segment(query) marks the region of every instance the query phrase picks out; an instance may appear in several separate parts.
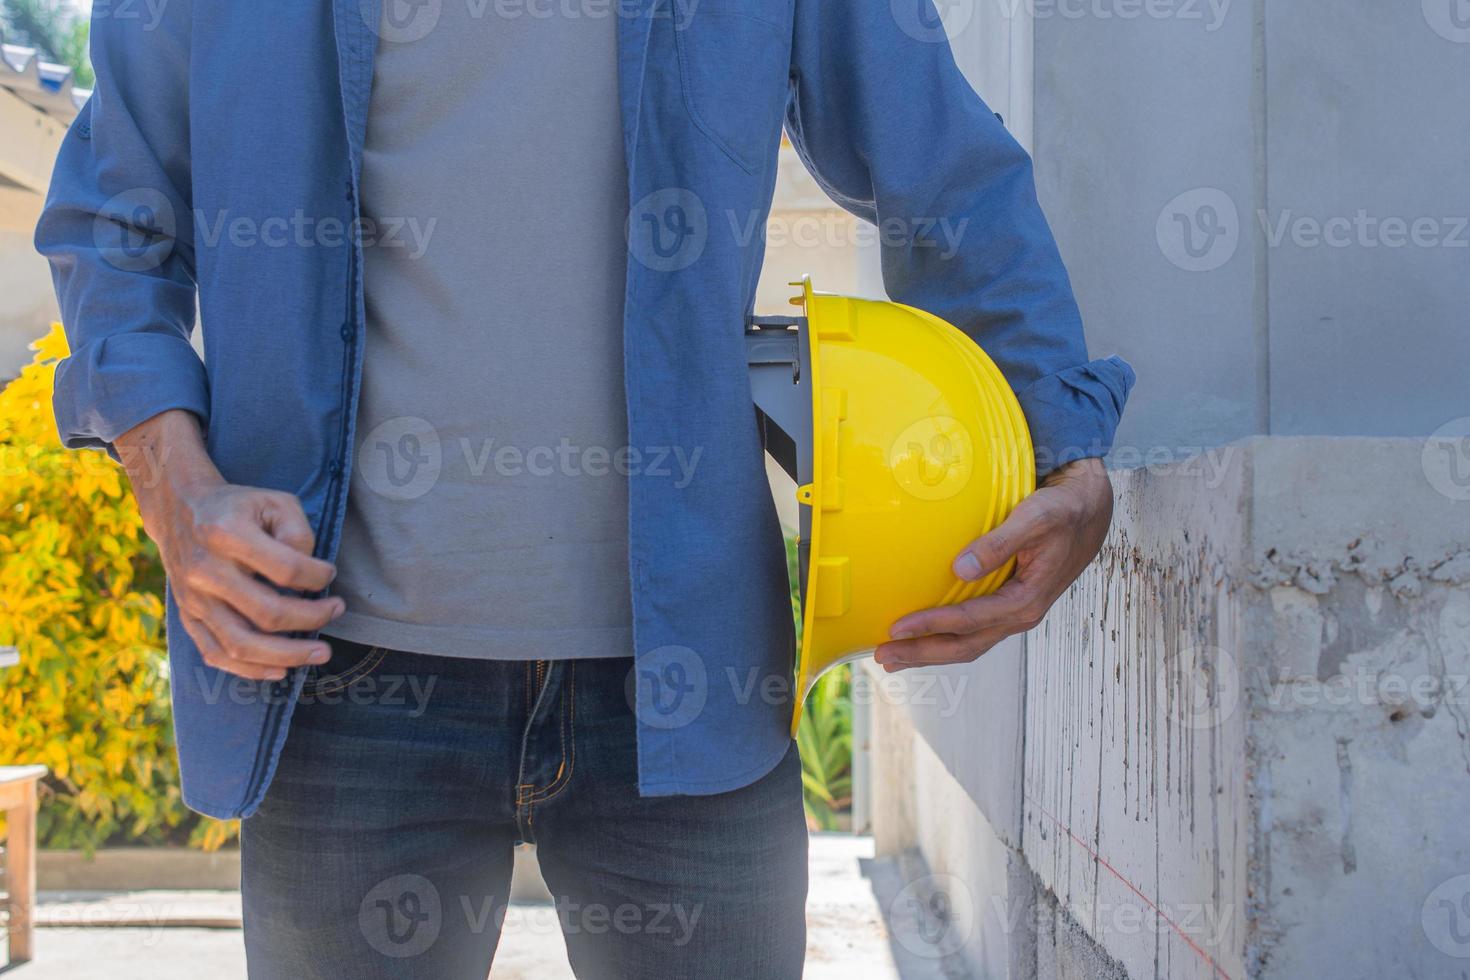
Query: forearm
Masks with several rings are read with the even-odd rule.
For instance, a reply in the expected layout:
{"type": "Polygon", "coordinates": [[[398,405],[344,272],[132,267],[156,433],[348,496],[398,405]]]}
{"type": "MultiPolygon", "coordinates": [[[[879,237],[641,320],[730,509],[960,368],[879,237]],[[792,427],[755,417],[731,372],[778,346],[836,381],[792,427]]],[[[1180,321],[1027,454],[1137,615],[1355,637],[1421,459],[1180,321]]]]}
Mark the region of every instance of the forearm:
{"type": "Polygon", "coordinates": [[[162,412],[133,427],[116,438],[115,449],[129,477],[146,519],[156,510],[155,503],[160,497],[177,497],[202,488],[222,484],[224,480],[208,454],[199,420],[191,411],[176,409],[162,412]]]}

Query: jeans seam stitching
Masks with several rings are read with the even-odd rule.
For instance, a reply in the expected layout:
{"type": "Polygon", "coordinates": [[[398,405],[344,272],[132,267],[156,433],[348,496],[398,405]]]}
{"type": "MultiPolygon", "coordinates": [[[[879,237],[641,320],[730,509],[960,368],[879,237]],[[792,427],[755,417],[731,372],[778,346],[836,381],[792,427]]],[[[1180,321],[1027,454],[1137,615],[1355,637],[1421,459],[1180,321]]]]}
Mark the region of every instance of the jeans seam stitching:
{"type": "Polygon", "coordinates": [[[531,804],[547,802],[562,793],[570,782],[575,766],[575,718],[576,708],[575,685],[575,661],[567,665],[569,694],[568,694],[571,734],[571,745],[569,757],[567,749],[567,733],[568,725],[567,716],[563,716],[561,728],[561,738],[563,759],[567,761],[565,770],[547,786],[541,790],[532,792],[532,797],[526,801],[531,804]]]}
{"type": "MultiPolygon", "coordinates": [[[[527,756],[532,727],[547,689],[543,686],[539,691],[527,717],[521,740],[517,776],[518,781],[525,777],[527,756]]],[[[534,795],[534,783],[517,782],[517,805],[520,806],[525,796],[523,792],[528,786],[532,789],[530,795],[534,795]]],[[[530,666],[528,661],[528,672],[530,666]]]]}
{"type": "Polygon", "coordinates": [[[323,683],[332,686],[313,685],[308,681],[303,686],[303,694],[314,696],[337,693],[376,668],[386,656],[386,648],[375,646],[353,667],[323,683]]]}

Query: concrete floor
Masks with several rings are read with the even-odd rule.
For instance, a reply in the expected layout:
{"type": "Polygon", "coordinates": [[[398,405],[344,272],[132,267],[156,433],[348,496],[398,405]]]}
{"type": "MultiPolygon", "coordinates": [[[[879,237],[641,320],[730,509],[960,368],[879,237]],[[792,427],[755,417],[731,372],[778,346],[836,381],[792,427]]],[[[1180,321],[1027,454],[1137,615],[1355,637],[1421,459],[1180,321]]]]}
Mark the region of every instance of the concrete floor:
{"type": "MultiPolygon", "coordinates": [[[[39,921],[55,923],[37,930],[36,957],[32,962],[0,970],[0,980],[191,980],[201,976],[216,980],[245,980],[244,960],[238,921],[238,894],[217,892],[154,893],[119,896],[44,896],[39,921]],[[92,921],[138,922],[129,927],[101,927],[73,924],[92,921]],[[200,928],[200,923],[217,923],[215,928],[200,928]]],[[[874,861],[871,838],[819,834],[812,841],[807,970],[809,980],[935,980],[948,975],[941,964],[910,955],[911,946],[890,934],[881,896],[892,892],[884,884],[895,872],[887,861],[874,861]]],[[[513,905],[492,973],[493,980],[568,980],[572,979],[553,909],[548,905],[513,905]]]]}

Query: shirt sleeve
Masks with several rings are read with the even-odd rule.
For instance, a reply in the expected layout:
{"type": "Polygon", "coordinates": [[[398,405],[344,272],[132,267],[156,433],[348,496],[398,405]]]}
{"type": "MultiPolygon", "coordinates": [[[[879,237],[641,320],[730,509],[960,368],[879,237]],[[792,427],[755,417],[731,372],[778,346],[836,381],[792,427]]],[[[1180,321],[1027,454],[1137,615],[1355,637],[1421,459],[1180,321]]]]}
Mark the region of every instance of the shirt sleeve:
{"type": "Polygon", "coordinates": [[[67,447],[111,448],[115,437],[166,409],[187,409],[208,422],[208,385],[203,363],[188,341],[195,322],[196,291],[190,179],[188,86],[191,9],[190,0],[171,0],[155,18],[123,18],[101,10],[92,16],[90,42],[97,86],[65,135],[35,238],[37,249],[49,260],[71,353],[55,371],[54,407],[60,437],[67,447]]]}
{"type": "Polygon", "coordinates": [[[1077,458],[1107,455],[1135,374],[1120,357],[1089,360],[1079,311],[1053,236],[1037,201],[1030,158],[960,73],[931,0],[909,0],[908,4],[796,1],[791,100],[785,123],[796,150],[826,192],[848,211],[877,225],[885,289],[892,299],[939,315],[967,333],[993,358],[1014,389],[1029,423],[1042,474],[1077,458]]]}

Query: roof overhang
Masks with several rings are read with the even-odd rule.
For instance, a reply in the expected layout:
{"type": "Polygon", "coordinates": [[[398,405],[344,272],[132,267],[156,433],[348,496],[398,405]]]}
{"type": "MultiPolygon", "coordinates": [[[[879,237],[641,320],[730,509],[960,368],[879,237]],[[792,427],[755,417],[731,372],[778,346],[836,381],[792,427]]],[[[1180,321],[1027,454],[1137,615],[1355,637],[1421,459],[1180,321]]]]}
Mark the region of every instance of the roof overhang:
{"type": "Polygon", "coordinates": [[[74,87],[71,68],[44,61],[35,48],[6,43],[0,34],[0,135],[0,186],[6,183],[43,196],[48,186],[58,148],[67,128],[91,93],[74,87]]]}

